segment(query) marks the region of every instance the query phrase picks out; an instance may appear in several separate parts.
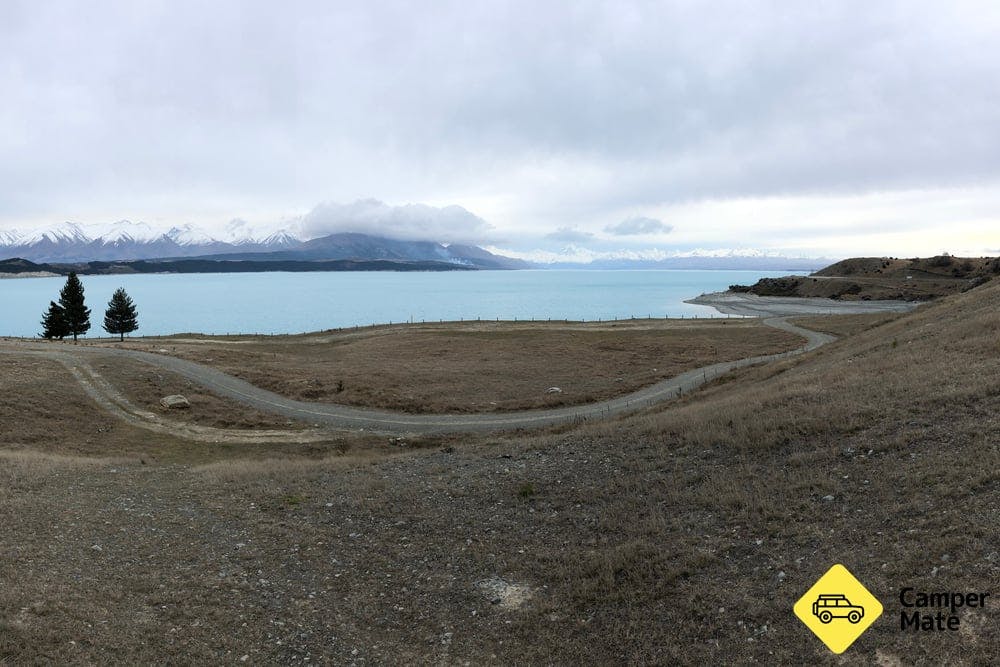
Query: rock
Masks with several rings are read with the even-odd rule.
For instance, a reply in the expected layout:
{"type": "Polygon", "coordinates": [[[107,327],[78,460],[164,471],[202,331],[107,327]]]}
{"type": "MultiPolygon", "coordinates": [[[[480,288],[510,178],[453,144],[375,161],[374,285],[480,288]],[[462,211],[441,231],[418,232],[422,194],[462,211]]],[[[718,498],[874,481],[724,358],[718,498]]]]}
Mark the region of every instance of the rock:
{"type": "Polygon", "coordinates": [[[823,501],[830,502],[834,500],[834,496],[832,495],[827,495],[822,498],[823,501]]]}
{"type": "Polygon", "coordinates": [[[560,394],[562,393],[562,389],[558,387],[553,386],[546,389],[545,393],[550,394],[560,394]]]}
{"type": "Polygon", "coordinates": [[[190,403],[187,398],[181,395],[172,395],[164,397],[160,400],[160,404],[164,407],[170,409],[185,409],[190,408],[190,403]]]}
{"type": "Polygon", "coordinates": [[[492,604],[498,606],[502,609],[510,611],[524,608],[530,602],[534,595],[534,589],[526,584],[508,582],[502,579],[495,577],[490,579],[476,582],[476,586],[487,600],[492,604]]]}

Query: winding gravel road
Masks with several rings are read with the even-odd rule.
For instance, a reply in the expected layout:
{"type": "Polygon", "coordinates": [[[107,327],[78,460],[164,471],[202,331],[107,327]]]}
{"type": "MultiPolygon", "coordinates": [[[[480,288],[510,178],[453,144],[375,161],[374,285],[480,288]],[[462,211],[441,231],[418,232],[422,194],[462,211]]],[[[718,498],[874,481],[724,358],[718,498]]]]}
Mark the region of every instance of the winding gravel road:
{"type": "MultiPolygon", "coordinates": [[[[12,354],[26,354],[48,358],[67,366],[84,388],[99,404],[121,417],[123,405],[130,421],[156,419],[158,428],[163,428],[163,420],[151,413],[133,408],[87,364],[79,365],[91,355],[108,355],[132,359],[174,372],[220,395],[261,410],[304,421],[324,429],[361,431],[392,434],[476,432],[531,428],[605,417],[639,409],[680,396],[732,370],[798,355],[835,340],[834,336],[796,326],[782,316],[762,320],[766,325],[802,336],[806,340],[801,348],[787,352],[718,363],[692,370],[626,395],[597,403],[549,409],[502,413],[417,415],[333,404],[304,402],[284,397],[204,365],[171,356],[125,349],[62,346],[54,351],[48,343],[18,342],[1,351],[12,354]]],[[[190,437],[189,432],[176,432],[180,437],[190,437]]]]}

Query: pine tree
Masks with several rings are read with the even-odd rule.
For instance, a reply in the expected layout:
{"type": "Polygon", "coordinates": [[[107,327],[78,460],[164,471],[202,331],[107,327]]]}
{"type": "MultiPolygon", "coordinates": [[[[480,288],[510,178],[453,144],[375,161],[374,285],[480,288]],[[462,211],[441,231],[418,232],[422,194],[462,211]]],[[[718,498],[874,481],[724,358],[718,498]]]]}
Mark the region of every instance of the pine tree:
{"type": "Polygon", "coordinates": [[[136,306],[123,288],[119,288],[114,293],[108,305],[104,318],[103,328],[110,334],[119,334],[122,341],[125,333],[129,333],[138,329],[136,306]]]}
{"type": "Polygon", "coordinates": [[[72,334],[75,342],[78,336],[86,333],[90,328],[90,309],[85,307],[84,296],[84,287],[74,272],[70,272],[66,282],[60,293],[59,304],[64,312],[64,320],[68,329],[67,335],[72,334]]]}
{"type": "Polygon", "coordinates": [[[69,334],[69,330],[65,322],[64,309],[57,303],[50,301],[50,305],[41,322],[43,329],[41,336],[50,340],[56,338],[63,340],[65,336],[69,334]]]}

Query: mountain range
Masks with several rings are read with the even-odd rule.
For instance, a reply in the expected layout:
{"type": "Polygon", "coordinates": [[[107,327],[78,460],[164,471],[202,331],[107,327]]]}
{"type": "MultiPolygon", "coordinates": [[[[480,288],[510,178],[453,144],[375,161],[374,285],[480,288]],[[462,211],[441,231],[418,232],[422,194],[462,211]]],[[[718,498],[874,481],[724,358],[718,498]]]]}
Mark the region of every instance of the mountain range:
{"type": "Polygon", "coordinates": [[[189,258],[212,260],[275,261],[363,260],[384,260],[398,262],[442,262],[483,269],[514,269],[531,267],[527,262],[494,254],[476,246],[390,239],[360,233],[340,233],[304,240],[288,229],[259,233],[242,221],[233,221],[219,237],[209,234],[189,224],[158,233],[148,225],[123,220],[109,225],[83,225],[69,222],[25,233],[14,231],[0,231],[0,258],[20,258],[36,262],[52,263],[105,262],[189,258]]]}
{"type": "Polygon", "coordinates": [[[220,233],[212,234],[191,224],[171,227],[165,231],[155,229],[146,223],[122,220],[108,224],[82,224],[69,222],[24,232],[0,230],[0,258],[19,258],[39,263],[68,264],[94,262],[130,262],[143,260],[188,259],[255,262],[377,261],[386,262],[443,262],[468,268],[491,269],[557,268],[578,269],[732,269],[810,271],[830,264],[833,260],[820,258],[787,257],[753,249],[701,250],[640,255],[630,252],[619,255],[589,256],[579,248],[569,247],[565,252],[531,261],[506,257],[495,247],[490,251],[474,245],[445,244],[430,240],[397,240],[369,234],[344,232],[306,239],[294,226],[279,229],[257,228],[242,220],[233,220],[220,233]]]}

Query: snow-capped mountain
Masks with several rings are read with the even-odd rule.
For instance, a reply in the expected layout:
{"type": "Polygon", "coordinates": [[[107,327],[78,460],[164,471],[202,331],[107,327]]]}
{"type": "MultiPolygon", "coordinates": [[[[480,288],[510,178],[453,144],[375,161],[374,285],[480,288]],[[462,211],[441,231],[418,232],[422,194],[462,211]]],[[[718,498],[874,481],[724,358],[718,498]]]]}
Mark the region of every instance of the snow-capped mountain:
{"type": "Polygon", "coordinates": [[[19,257],[33,261],[50,262],[110,261],[180,257],[239,252],[266,252],[297,247],[301,242],[290,229],[272,230],[255,229],[243,221],[232,221],[223,234],[214,235],[192,224],[183,224],[164,229],[158,229],[146,223],[121,220],[110,223],[83,224],[68,222],[22,232],[17,230],[0,230],[0,257],[19,257]]]}
{"type": "Polygon", "coordinates": [[[781,270],[812,271],[828,265],[836,260],[804,256],[794,256],[771,249],[741,248],[699,248],[683,250],[654,248],[634,249],[598,250],[573,244],[569,244],[558,251],[540,250],[523,252],[487,245],[487,250],[504,256],[521,259],[532,263],[539,267],[585,269],[680,269],[781,270]]]}
{"type": "Polygon", "coordinates": [[[814,270],[830,264],[832,260],[801,257],[788,257],[774,251],[748,248],[669,250],[657,249],[600,251],[570,244],[560,252],[543,251],[517,252],[498,248],[440,244],[432,240],[401,240],[366,234],[342,232],[314,238],[303,235],[296,221],[281,229],[256,225],[237,218],[215,234],[192,224],[181,224],[166,228],[125,220],[102,224],[83,224],[68,222],[28,231],[0,230],[0,259],[19,257],[34,262],[61,263],[202,257],[239,260],[309,261],[345,259],[408,261],[440,261],[484,268],[525,268],[529,267],[613,269],[662,268],[814,270]]]}
{"type": "Polygon", "coordinates": [[[234,220],[219,234],[212,234],[194,225],[184,223],[161,231],[145,223],[123,220],[107,224],[86,225],[69,222],[24,233],[13,230],[0,231],[0,258],[19,258],[41,263],[63,263],[181,258],[198,258],[267,261],[368,260],[376,259],[404,262],[436,261],[481,268],[527,268],[527,263],[495,255],[475,246],[445,245],[432,241],[406,241],[354,233],[339,233],[303,240],[294,224],[281,229],[256,227],[242,220],[234,220]]]}

